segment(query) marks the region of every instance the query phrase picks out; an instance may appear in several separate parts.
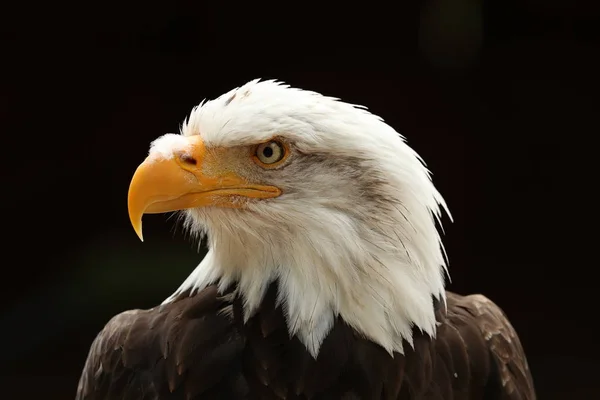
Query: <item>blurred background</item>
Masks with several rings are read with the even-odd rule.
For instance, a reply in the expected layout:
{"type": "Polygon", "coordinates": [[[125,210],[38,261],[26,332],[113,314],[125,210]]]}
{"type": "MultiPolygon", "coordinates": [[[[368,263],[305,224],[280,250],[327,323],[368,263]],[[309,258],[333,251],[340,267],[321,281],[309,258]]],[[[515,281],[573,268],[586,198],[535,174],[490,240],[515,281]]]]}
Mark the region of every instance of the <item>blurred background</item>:
{"type": "Polygon", "coordinates": [[[72,399],[91,341],[112,315],[128,309],[153,307],[171,294],[200,261],[205,250],[185,237],[169,215],[145,217],[145,242],[141,244],[129,224],[126,202],[129,181],[153,139],[167,132],[178,132],[182,120],[201,99],[215,97],[254,78],[272,78],[365,106],[395,127],[424,158],[454,215],[455,223],[444,221],[452,282],[448,288],[459,293],[480,292],[503,307],[522,338],[541,399],[600,399],[599,357],[593,270],[591,217],[577,215],[594,210],[593,181],[583,184],[583,149],[592,147],[591,138],[598,135],[599,2],[572,0],[406,0],[380,9],[365,3],[315,6],[303,2],[261,7],[256,3],[106,1],[91,3],[13,3],[1,12],[0,124],[4,183],[2,191],[3,229],[0,318],[0,396],[4,399],[72,399]]]}

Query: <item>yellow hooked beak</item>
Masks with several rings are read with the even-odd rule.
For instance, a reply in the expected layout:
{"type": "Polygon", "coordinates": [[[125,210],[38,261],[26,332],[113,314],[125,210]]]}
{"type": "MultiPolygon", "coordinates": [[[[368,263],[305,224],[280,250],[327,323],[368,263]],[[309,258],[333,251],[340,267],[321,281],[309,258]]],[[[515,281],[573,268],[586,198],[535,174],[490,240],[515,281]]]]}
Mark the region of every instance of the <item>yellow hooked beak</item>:
{"type": "Polygon", "coordinates": [[[149,156],[137,169],[130,184],[128,196],[128,210],[131,223],[139,238],[143,241],[142,228],[142,215],[149,213],[162,213],[204,206],[213,206],[233,208],[243,207],[243,203],[239,201],[239,197],[259,199],[275,198],[282,193],[277,187],[253,184],[232,172],[227,166],[219,165],[223,161],[218,157],[223,151],[207,151],[202,139],[198,135],[187,137],[188,144],[168,158],[160,158],[149,156]],[[205,171],[219,171],[210,173],[205,171]]]}

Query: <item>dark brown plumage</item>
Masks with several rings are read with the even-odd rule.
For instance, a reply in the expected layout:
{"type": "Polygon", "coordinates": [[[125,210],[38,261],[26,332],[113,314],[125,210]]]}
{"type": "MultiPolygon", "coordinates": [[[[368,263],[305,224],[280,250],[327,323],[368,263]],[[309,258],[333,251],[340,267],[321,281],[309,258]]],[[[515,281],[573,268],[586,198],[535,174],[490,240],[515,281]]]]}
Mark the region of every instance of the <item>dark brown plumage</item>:
{"type": "Polygon", "coordinates": [[[97,337],[92,345],[78,387],[76,400],[125,399],[463,399],[533,400],[535,396],[532,379],[520,341],[501,309],[482,295],[462,296],[447,292],[447,313],[443,306],[437,309],[439,325],[436,340],[415,331],[414,350],[405,343],[406,354],[392,357],[381,347],[359,336],[339,318],[322,345],[318,358],[314,360],[296,337],[290,339],[281,308],[275,307],[276,283],[271,285],[257,314],[244,325],[241,305],[233,290],[220,296],[213,285],[191,297],[182,296],[172,303],[149,310],[128,311],[114,317],[97,337]]]}

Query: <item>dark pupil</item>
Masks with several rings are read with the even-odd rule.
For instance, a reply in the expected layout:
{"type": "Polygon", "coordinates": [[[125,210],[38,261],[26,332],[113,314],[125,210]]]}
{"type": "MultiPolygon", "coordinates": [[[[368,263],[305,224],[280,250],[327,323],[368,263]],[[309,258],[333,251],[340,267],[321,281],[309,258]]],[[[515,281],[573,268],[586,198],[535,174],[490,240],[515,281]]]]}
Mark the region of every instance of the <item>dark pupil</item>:
{"type": "Polygon", "coordinates": [[[265,147],[263,150],[263,154],[266,158],[270,158],[273,154],[273,149],[270,147],[265,147]]]}

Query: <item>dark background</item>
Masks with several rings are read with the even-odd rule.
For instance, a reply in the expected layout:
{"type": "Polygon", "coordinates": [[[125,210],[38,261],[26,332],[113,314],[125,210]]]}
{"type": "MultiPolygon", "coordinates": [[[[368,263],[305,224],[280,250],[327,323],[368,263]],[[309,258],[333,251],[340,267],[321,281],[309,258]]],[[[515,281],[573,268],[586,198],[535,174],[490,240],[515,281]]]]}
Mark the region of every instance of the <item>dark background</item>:
{"type": "Polygon", "coordinates": [[[599,132],[597,80],[600,30],[598,2],[567,0],[435,0],[397,2],[396,8],[375,9],[370,3],[314,6],[298,2],[261,9],[257,3],[177,3],[125,2],[14,4],[0,13],[2,44],[0,108],[2,143],[3,268],[0,277],[0,355],[3,398],[72,399],[92,339],[112,315],[127,309],[152,307],[168,296],[203,257],[167,216],[145,217],[145,243],[140,243],[128,222],[126,198],[130,177],[146,154],[150,141],[167,132],[177,132],[184,117],[201,99],[214,97],[253,78],[276,78],[297,86],[365,105],[397,129],[426,160],[455,217],[455,224],[445,223],[453,292],[482,292],[503,307],[522,338],[541,399],[592,399],[600,396],[594,277],[597,266],[587,254],[594,228],[590,217],[577,215],[595,210],[594,181],[583,182],[583,150],[590,148],[599,132]]]}

